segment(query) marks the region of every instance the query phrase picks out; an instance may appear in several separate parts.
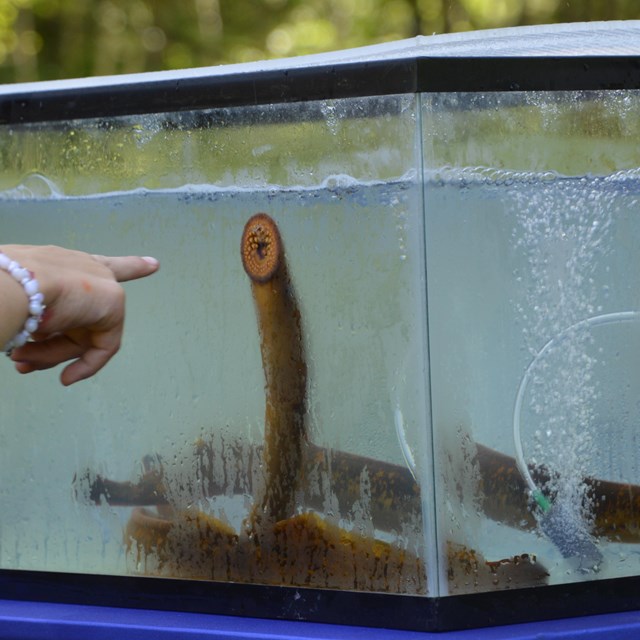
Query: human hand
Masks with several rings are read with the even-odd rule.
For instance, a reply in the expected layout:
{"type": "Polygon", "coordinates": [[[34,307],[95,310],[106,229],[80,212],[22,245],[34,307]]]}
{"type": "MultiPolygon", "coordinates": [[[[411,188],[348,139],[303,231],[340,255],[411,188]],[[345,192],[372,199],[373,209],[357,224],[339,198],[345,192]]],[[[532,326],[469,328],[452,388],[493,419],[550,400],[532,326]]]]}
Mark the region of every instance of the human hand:
{"type": "Polygon", "coordinates": [[[43,294],[46,309],[37,330],[33,335],[33,341],[13,350],[11,357],[20,373],[28,373],[53,367],[63,362],[74,360],[61,372],[61,383],[66,386],[92,376],[104,366],[119,349],[123,331],[125,311],[125,292],[119,283],[147,276],[157,271],[159,264],[154,258],[98,256],[51,246],[3,245],[0,249],[21,265],[33,272],[43,294]]]}

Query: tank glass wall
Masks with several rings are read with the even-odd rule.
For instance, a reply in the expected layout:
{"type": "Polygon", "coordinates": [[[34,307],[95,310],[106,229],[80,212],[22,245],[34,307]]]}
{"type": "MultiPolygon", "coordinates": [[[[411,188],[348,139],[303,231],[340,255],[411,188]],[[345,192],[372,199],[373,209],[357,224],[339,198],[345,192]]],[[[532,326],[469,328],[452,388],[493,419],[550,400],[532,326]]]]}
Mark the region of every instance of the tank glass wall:
{"type": "MultiPolygon", "coordinates": [[[[128,312],[124,343],[116,358],[93,379],[63,389],[54,371],[19,377],[3,359],[2,444],[0,448],[0,564],[1,568],[85,573],[151,575],[427,595],[437,589],[432,483],[426,345],[423,195],[419,179],[418,97],[411,95],[3,127],[0,131],[0,225],[3,243],[56,244],[105,255],[154,255],[162,268],[153,278],[127,284],[128,312]],[[286,284],[273,297],[251,281],[241,261],[241,239],[246,222],[259,211],[275,221],[286,258],[286,284]],[[294,399],[277,395],[282,387],[297,389],[294,399]],[[279,321],[259,310],[283,308],[279,321]],[[280,454],[287,463],[271,463],[280,454]]],[[[259,217],[256,233],[268,232],[270,221],[259,217]]]]}
{"type": "Polygon", "coordinates": [[[640,478],[638,423],[640,419],[640,152],[640,93],[631,91],[422,95],[426,242],[432,406],[435,445],[438,527],[443,591],[453,594],[522,586],[598,580],[640,574],[640,531],[637,520],[640,478]]]}
{"type": "Polygon", "coordinates": [[[155,255],[162,269],[150,279],[127,283],[128,323],[121,352],[96,378],[62,389],[54,372],[18,376],[3,359],[2,446],[0,450],[0,568],[171,577],[437,596],[640,575],[640,471],[636,427],[640,414],[640,226],[640,95],[639,91],[405,95],[10,126],[0,128],[0,226],[3,243],[57,244],[101,254],[155,255]],[[251,246],[260,256],[276,250],[281,259],[267,285],[251,272],[251,246]]]}

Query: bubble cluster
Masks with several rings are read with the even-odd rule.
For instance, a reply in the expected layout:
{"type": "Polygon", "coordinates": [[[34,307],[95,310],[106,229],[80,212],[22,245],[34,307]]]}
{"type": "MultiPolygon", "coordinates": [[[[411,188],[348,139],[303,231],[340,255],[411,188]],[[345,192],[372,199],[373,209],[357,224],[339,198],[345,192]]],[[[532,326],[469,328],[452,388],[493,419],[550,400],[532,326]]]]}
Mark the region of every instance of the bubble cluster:
{"type": "Polygon", "coordinates": [[[537,364],[525,401],[528,425],[523,432],[526,456],[547,471],[548,479],[541,489],[562,507],[565,516],[590,523],[590,500],[584,481],[596,453],[597,413],[595,406],[601,393],[597,370],[600,355],[594,347],[594,332],[582,322],[602,312],[602,282],[597,268],[612,250],[612,232],[616,215],[615,190],[609,188],[612,178],[585,177],[541,181],[525,189],[511,189],[509,199],[514,215],[513,241],[523,266],[519,274],[523,289],[518,308],[524,342],[531,356],[536,359],[545,344],[562,335],[537,364]]]}

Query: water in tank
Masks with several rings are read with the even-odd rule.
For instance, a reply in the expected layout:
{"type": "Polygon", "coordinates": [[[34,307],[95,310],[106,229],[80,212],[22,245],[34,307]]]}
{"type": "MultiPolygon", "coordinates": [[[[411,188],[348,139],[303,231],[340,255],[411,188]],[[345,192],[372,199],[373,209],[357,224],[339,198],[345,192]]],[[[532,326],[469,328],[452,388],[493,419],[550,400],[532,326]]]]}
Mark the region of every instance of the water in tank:
{"type": "Polygon", "coordinates": [[[0,223],[4,243],[57,244],[101,254],[150,254],[163,264],[155,278],[129,284],[124,346],[111,364],[93,379],[63,390],[52,371],[20,377],[3,361],[0,551],[2,591],[54,576],[62,593],[67,574],[112,602],[129,587],[140,596],[160,582],[168,603],[191,600],[190,608],[219,611],[202,593],[225,594],[225,611],[251,613],[243,603],[268,588],[271,600],[252,614],[423,629],[499,623],[553,614],[553,607],[531,609],[531,598],[571,596],[578,612],[639,606],[618,597],[640,574],[640,472],[635,429],[640,412],[640,300],[637,213],[640,209],[640,24],[634,22],[517,29],[425,38],[300,59],[163,74],[11,86],[0,88],[0,223]]]}

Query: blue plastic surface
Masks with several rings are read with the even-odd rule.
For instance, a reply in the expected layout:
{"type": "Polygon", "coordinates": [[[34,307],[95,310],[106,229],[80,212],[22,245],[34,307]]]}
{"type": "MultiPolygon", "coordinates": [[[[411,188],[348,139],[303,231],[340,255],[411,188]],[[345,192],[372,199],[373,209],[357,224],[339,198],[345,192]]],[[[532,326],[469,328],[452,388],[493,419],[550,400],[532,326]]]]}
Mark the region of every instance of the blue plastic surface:
{"type": "Polygon", "coordinates": [[[232,640],[476,640],[560,640],[581,639],[590,640],[635,639],[640,637],[640,612],[605,615],[482,629],[434,634],[299,622],[278,621],[197,614],[30,602],[0,600],[0,640],[42,639],[87,640],[158,640],[173,638],[232,640]]]}

